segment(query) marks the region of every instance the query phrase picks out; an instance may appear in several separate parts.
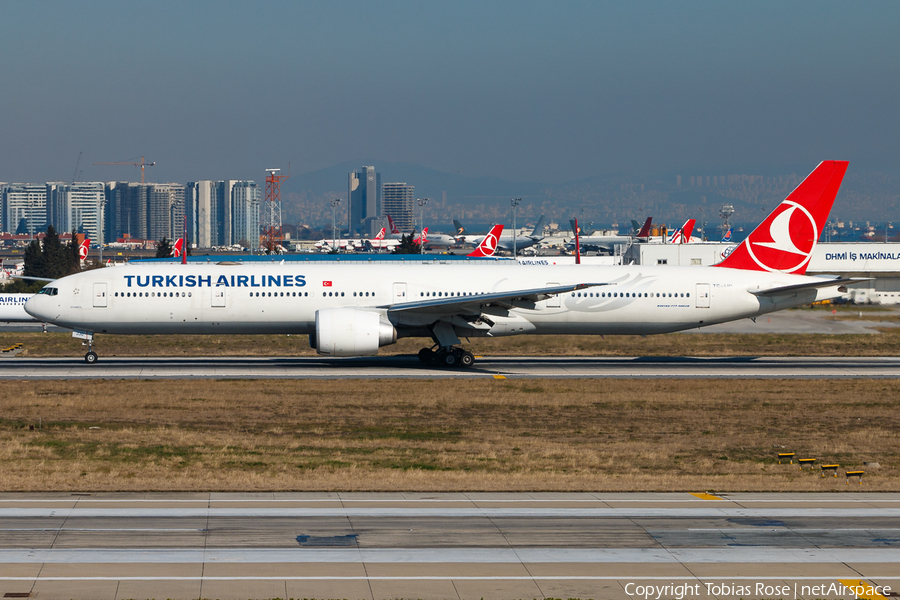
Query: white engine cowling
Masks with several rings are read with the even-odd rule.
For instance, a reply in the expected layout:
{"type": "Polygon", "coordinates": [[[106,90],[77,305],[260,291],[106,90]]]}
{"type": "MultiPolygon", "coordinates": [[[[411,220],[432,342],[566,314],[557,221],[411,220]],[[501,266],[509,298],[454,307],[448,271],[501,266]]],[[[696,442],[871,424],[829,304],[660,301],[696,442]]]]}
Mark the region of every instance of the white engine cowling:
{"type": "Polygon", "coordinates": [[[397,339],[396,329],[380,313],[350,308],[316,310],[316,325],[315,346],[318,353],[331,356],[361,356],[377,354],[379,347],[395,343],[397,339]]]}

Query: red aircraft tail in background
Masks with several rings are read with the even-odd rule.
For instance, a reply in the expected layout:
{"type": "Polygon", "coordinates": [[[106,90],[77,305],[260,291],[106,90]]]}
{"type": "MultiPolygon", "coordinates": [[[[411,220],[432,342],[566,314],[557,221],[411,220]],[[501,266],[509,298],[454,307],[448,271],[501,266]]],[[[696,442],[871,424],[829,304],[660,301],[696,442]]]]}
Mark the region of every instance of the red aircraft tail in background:
{"type": "Polygon", "coordinates": [[[642,227],[636,236],[636,237],[641,238],[645,238],[650,236],[652,217],[648,217],[645,221],[642,227]]]}
{"type": "Polygon", "coordinates": [[[498,245],[498,241],[503,228],[503,224],[493,225],[492,228],[475,249],[475,250],[467,255],[470,257],[490,257],[494,256],[498,245]]]}

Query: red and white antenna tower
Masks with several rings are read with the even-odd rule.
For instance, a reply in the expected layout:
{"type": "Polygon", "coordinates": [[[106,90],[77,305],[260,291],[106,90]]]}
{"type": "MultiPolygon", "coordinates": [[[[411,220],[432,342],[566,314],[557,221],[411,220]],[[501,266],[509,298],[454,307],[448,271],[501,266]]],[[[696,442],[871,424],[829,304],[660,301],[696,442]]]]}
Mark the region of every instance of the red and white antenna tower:
{"type": "Polygon", "coordinates": [[[281,175],[277,174],[280,169],[266,169],[267,175],[261,222],[262,229],[261,244],[269,253],[276,253],[283,240],[280,189],[281,181],[287,178],[291,175],[281,175]]]}

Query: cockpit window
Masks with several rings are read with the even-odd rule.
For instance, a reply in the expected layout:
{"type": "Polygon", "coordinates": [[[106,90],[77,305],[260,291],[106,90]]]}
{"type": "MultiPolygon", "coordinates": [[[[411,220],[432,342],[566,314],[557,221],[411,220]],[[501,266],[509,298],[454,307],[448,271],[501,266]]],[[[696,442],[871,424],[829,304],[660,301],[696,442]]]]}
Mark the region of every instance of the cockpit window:
{"type": "Polygon", "coordinates": [[[54,296],[58,295],[58,289],[53,287],[44,287],[37,293],[47,295],[54,296]]]}

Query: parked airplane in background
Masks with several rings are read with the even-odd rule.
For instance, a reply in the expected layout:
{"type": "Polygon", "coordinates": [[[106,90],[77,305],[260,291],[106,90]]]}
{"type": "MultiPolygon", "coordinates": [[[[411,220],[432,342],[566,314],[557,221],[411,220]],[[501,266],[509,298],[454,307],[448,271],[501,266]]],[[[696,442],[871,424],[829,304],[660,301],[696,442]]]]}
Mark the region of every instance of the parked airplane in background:
{"type": "Polygon", "coordinates": [[[3,264],[0,268],[0,281],[6,280],[15,276],[20,276],[24,274],[24,261],[20,261],[12,264],[3,264]]]}
{"type": "Polygon", "coordinates": [[[11,293],[0,293],[0,322],[34,322],[37,320],[25,311],[25,302],[35,294],[11,293]]]}
{"type": "Polygon", "coordinates": [[[501,223],[493,226],[473,252],[470,253],[466,256],[473,257],[494,257],[502,231],[504,226],[501,223]]]}
{"type": "Polygon", "coordinates": [[[85,261],[88,257],[90,245],[90,238],[85,238],[79,246],[78,251],[80,260],[85,261]]]}
{"type": "MultiPolygon", "coordinates": [[[[512,253],[513,249],[513,242],[515,238],[515,245],[518,251],[531,247],[544,239],[543,230],[544,215],[542,215],[532,230],[531,234],[521,234],[514,237],[512,233],[508,232],[502,235],[498,239],[498,244],[497,248],[512,253]]],[[[461,243],[472,245],[477,245],[481,243],[482,235],[463,235],[458,238],[461,243]]],[[[456,219],[453,224],[457,227],[457,231],[464,230],[464,228],[456,219]]]]}
{"type": "Polygon", "coordinates": [[[181,258],[184,251],[183,246],[184,242],[183,238],[178,238],[175,242],[173,246],[171,251],[170,256],[177,258],[181,258]]]}
{"type": "MultiPolygon", "coordinates": [[[[616,245],[626,244],[630,242],[634,239],[645,239],[649,238],[651,229],[652,217],[648,217],[641,228],[637,232],[635,236],[625,235],[593,235],[594,232],[588,232],[586,236],[583,228],[579,225],[579,243],[581,251],[585,252],[589,251],[613,253],[616,245]]],[[[575,251],[575,241],[574,237],[565,243],[565,248],[570,251],[575,251]]],[[[575,229],[575,221],[570,219],[570,225],[574,235],[575,229]]]]}
{"type": "Polygon", "coordinates": [[[309,334],[311,345],[325,357],[372,355],[402,337],[429,337],[435,345],[420,351],[422,361],[446,366],[474,364],[474,355],[458,346],[461,338],[531,334],[652,334],[678,331],[747,318],[839,296],[853,280],[809,277],[804,274],[849,163],[842,161],[823,161],[728,257],[716,266],[525,266],[513,261],[332,262],[288,263],[144,263],[78,273],[52,282],[26,302],[26,311],[35,318],[74,330],[73,335],[88,341],[87,363],[98,360],[93,348],[93,334],[243,334],[248,333],[309,334]]]}
{"type": "Polygon", "coordinates": [[[721,242],[726,243],[730,243],[732,240],[732,228],[729,228],[722,238],[721,242]]]}
{"type": "Polygon", "coordinates": [[[683,226],[676,229],[668,239],[668,243],[673,244],[687,244],[695,241],[698,242],[701,240],[692,237],[693,230],[696,220],[694,219],[688,219],[683,226]]]}

